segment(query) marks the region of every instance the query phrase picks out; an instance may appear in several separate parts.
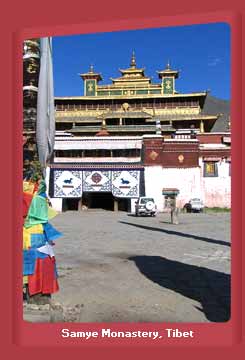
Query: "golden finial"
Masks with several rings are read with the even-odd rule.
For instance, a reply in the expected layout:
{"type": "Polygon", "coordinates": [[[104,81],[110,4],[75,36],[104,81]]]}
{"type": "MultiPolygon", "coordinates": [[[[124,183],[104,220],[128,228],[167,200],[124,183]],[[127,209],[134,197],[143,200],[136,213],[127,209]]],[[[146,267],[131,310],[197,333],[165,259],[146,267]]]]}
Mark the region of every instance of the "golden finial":
{"type": "Polygon", "coordinates": [[[104,116],[103,115],[102,120],[101,129],[106,129],[106,120],[104,116]]]}
{"type": "Polygon", "coordinates": [[[88,72],[93,73],[94,72],[94,68],[92,64],[90,66],[90,71],[88,72]]]}
{"type": "Polygon", "coordinates": [[[135,68],[136,66],[136,62],[135,53],[133,50],[132,54],[131,63],[130,64],[132,68],[135,68]]]}

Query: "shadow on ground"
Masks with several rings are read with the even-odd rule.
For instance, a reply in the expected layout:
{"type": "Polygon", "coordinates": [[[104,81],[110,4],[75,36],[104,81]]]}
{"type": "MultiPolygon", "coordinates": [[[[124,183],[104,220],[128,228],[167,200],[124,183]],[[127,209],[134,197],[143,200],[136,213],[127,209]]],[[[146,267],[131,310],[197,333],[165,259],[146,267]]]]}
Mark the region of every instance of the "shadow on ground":
{"type": "Polygon", "coordinates": [[[205,268],[174,261],[158,256],[133,256],[128,258],[128,260],[134,261],[136,265],[142,274],[155,283],[163,287],[171,290],[196,301],[200,302],[202,308],[197,307],[197,309],[203,312],[208,320],[212,322],[224,322],[229,320],[230,316],[230,275],[215,271],[205,268]]]}
{"type": "Polygon", "coordinates": [[[121,223],[127,225],[138,227],[146,230],[163,232],[164,233],[171,235],[179,236],[182,237],[191,238],[202,241],[207,242],[213,243],[215,244],[222,245],[230,247],[231,246],[229,242],[226,242],[222,240],[218,240],[210,238],[199,236],[197,235],[184,233],[171,230],[169,230],[161,228],[152,227],[144,225],[137,224],[123,221],[119,221],[119,223],[121,223]]]}

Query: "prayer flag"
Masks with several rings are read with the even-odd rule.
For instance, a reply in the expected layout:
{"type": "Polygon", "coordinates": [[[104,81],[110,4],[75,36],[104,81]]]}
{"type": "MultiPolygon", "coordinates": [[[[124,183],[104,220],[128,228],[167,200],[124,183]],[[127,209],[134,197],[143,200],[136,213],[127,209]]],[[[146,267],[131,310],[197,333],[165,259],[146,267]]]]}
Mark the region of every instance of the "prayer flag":
{"type": "Polygon", "coordinates": [[[41,54],[40,61],[40,67],[38,89],[37,110],[36,136],[39,159],[41,165],[43,170],[43,176],[45,177],[45,172],[46,165],[50,158],[53,151],[55,135],[55,115],[54,100],[53,77],[52,52],[52,37],[47,37],[45,38],[41,38],[40,43],[40,50],[41,54]]]}

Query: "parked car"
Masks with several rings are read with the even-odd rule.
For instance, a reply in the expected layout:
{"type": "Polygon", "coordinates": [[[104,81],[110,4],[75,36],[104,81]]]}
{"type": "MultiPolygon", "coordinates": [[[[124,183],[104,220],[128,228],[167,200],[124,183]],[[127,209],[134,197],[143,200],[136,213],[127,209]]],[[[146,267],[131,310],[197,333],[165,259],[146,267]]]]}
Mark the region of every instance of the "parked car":
{"type": "Polygon", "coordinates": [[[153,198],[147,197],[141,197],[136,201],[135,208],[135,214],[136,216],[145,215],[156,216],[156,214],[157,208],[153,198]]]}
{"type": "Polygon", "coordinates": [[[184,211],[187,212],[203,212],[204,206],[204,205],[201,199],[199,198],[192,198],[189,202],[184,205],[184,211]]]}

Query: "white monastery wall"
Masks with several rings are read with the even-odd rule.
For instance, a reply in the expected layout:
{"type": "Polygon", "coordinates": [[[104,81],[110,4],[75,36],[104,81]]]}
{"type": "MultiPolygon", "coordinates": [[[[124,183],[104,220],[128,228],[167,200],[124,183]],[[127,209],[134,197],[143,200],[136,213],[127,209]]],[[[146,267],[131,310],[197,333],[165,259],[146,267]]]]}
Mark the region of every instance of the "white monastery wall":
{"type": "Polygon", "coordinates": [[[176,204],[178,208],[183,208],[186,202],[188,202],[191,198],[195,197],[202,198],[201,188],[200,173],[200,167],[194,168],[164,168],[163,171],[162,182],[163,188],[176,188],[180,191],[178,197],[177,195],[177,200],[176,204]]]}
{"type": "MultiPolygon", "coordinates": [[[[225,208],[223,207],[231,208],[231,177],[229,173],[230,164],[224,160],[217,163],[218,171],[218,177],[206,177],[202,176],[202,180],[203,198],[205,206],[210,207],[220,207],[225,208]]],[[[204,166],[201,162],[201,170],[203,175],[204,170],[204,166]]]]}
{"type": "MultiPolygon", "coordinates": [[[[229,173],[230,169],[230,163],[223,160],[217,163],[218,171],[218,176],[210,177],[204,177],[204,163],[200,157],[199,163],[199,167],[193,168],[163,168],[160,166],[145,166],[145,192],[146,196],[153,197],[156,203],[158,211],[164,211],[164,197],[162,194],[162,188],[176,188],[181,191],[177,197],[177,207],[183,208],[184,204],[192,198],[197,197],[202,199],[206,207],[225,207],[230,208],[231,204],[231,178],[229,173]]],[[[62,211],[62,198],[51,198],[50,200],[54,209],[58,211],[62,211]]],[[[135,212],[135,203],[136,199],[131,199],[131,212],[135,212]]],[[[49,186],[49,175],[50,169],[47,167],[46,181],[47,179],[47,189],[49,186]]]]}
{"type": "Polygon", "coordinates": [[[165,198],[162,194],[162,188],[176,188],[180,190],[180,192],[177,198],[177,207],[182,208],[186,202],[190,200],[191,197],[201,197],[200,178],[200,168],[187,168],[183,169],[175,168],[149,167],[145,169],[145,183],[146,195],[154,197],[159,211],[164,211],[164,206],[165,198]]]}
{"type": "Polygon", "coordinates": [[[177,197],[177,207],[181,208],[192,198],[196,197],[202,199],[206,207],[226,207],[230,208],[231,196],[231,179],[229,175],[229,164],[224,161],[218,163],[218,177],[203,177],[204,172],[202,160],[200,162],[201,167],[191,168],[161,168],[161,166],[153,166],[145,168],[145,184],[146,196],[150,196],[154,198],[157,205],[158,211],[164,211],[164,197],[162,194],[162,188],[176,188],[181,191],[177,197]]]}
{"type": "Polygon", "coordinates": [[[163,174],[163,170],[161,166],[147,166],[149,167],[145,167],[145,196],[149,197],[153,197],[157,206],[157,210],[159,211],[163,211],[163,200],[164,198],[162,194],[163,183],[162,182],[163,174]]]}
{"type": "Polygon", "coordinates": [[[61,212],[62,211],[62,207],[63,199],[61,198],[50,198],[51,203],[53,208],[57,211],[61,212]]]}

